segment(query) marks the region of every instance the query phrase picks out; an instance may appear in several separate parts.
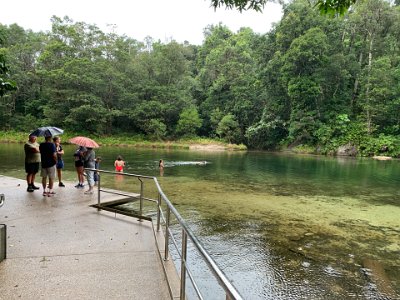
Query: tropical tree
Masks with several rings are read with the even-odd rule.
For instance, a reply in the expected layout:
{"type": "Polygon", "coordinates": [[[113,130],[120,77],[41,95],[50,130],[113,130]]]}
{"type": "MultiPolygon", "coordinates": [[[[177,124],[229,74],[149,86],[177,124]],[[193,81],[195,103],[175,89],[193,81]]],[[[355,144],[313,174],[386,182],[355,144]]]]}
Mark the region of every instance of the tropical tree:
{"type": "Polygon", "coordinates": [[[194,107],[190,107],[188,108],[183,110],[180,115],[178,123],[176,129],[177,134],[183,136],[191,137],[196,135],[198,129],[201,127],[202,121],[196,108],[194,107]]]}
{"type": "MultiPolygon", "coordinates": [[[[267,2],[273,0],[211,0],[212,5],[216,8],[224,5],[230,9],[236,8],[240,11],[247,10],[251,10],[261,11],[267,2]]],[[[323,13],[328,14],[339,14],[343,15],[348,9],[351,5],[356,3],[358,0],[315,0],[317,1],[312,1],[317,8],[323,13]]]]}

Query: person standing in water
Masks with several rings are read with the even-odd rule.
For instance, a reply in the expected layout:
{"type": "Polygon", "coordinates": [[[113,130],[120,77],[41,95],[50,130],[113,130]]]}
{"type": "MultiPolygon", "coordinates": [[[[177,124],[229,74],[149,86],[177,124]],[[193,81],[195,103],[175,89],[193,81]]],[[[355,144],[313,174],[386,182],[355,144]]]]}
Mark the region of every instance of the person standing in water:
{"type": "Polygon", "coordinates": [[[53,141],[56,147],[57,161],[56,165],[58,181],[59,181],[59,186],[61,187],[65,187],[65,186],[62,181],[62,171],[64,167],[64,162],[62,156],[64,155],[64,151],[60,143],[61,141],[60,137],[56,136],[53,139],[53,141]]]}
{"type": "Polygon", "coordinates": [[[123,161],[121,156],[119,155],[115,161],[114,164],[116,173],[117,172],[123,172],[124,166],[125,168],[125,161],[123,161]]]}
{"type": "Polygon", "coordinates": [[[159,161],[159,164],[160,176],[163,176],[164,170],[164,162],[161,158],[159,161]]]}

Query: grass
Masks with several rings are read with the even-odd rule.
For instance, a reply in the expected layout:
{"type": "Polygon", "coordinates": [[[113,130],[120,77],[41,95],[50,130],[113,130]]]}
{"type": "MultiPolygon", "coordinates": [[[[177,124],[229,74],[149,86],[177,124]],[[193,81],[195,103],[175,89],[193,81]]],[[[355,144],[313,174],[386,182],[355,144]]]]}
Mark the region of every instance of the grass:
{"type": "MultiPolygon", "coordinates": [[[[224,141],[216,139],[202,138],[199,137],[182,139],[173,141],[154,141],[148,140],[142,135],[122,135],[100,136],[89,136],[87,137],[93,138],[98,143],[103,146],[111,146],[130,147],[145,148],[168,149],[189,149],[191,145],[200,145],[204,146],[211,145],[216,145],[224,147],[226,150],[237,151],[246,151],[247,147],[242,144],[238,145],[224,142],[224,141]]],[[[11,131],[0,131],[0,143],[23,143],[27,141],[29,135],[25,132],[11,131]]],[[[82,134],[68,132],[61,135],[62,143],[67,144],[72,137],[81,135],[82,134]]]]}

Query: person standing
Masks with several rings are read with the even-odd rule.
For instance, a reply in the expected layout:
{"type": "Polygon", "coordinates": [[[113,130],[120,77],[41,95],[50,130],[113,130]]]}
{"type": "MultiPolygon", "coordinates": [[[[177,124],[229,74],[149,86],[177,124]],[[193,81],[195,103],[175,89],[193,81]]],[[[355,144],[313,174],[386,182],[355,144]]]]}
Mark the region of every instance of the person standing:
{"type": "Polygon", "coordinates": [[[36,142],[37,138],[35,135],[30,135],[29,140],[25,143],[24,147],[25,155],[25,170],[27,174],[26,178],[27,184],[27,191],[32,192],[36,190],[40,188],[34,185],[35,177],[39,169],[39,165],[41,161],[40,151],[39,148],[39,144],[36,142]]]}
{"type": "Polygon", "coordinates": [[[56,136],[53,139],[53,141],[56,147],[57,161],[56,165],[57,175],[60,187],[65,187],[65,186],[62,181],[62,171],[64,167],[64,162],[62,156],[64,155],[64,151],[60,143],[61,141],[60,137],[56,136]]]}
{"type": "Polygon", "coordinates": [[[77,150],[76,150],[74,154],[75,166],[77,172],[78,178],[78,184],[74,186],[77,188],[84,188],[84,154],[86,150],[86,148],[82,146],[79,146],[77,150]]]}
{"type": "Polygon", "coordinates": [[[123,170],[125,166],[125,161],[123,161],[121,156],[119,154],[118,156],[114,163],[116,173],[117,172],[123,172],[123,170]]]}
{"type": "Polygon", "coordinates": [[[164,162],[161,158],[159,161],[159,166],[160,176],[163,176],[164,172],[164,162]]]}
{"type": "MultiPolygon", "coordinates": [[[[84,155],[84,168],[89,168],[94,169],[95,167],[95,153],[93,149],[94,148],[91,148],[87,147],[87,150],[84,155]]],[[[90,170],[86,170],[87,179],[89,188],[87,188],[89,189],[83,193],[87,194],[93,194],[94,178],[94,171],[90,170]]]]}
{"type": "Polygon", "coordinates": [[[41,143],[39,147],[41,158],[41,172],[43,191],[43,196],[51,196],[56,193],[53,190],[54,181],[56,172],[56,164],[57,160],[56,147],[52,140],[52,136],[45,136],[45,142],[41,143]],[[47,177],[49,178],[48,189],[46,193],[47,177]]]}
{"type": "MultiPolygon", "coordinates": [[[[95,162],[95,169],[98,170],[100,168],[100,164],[102,160],[101,157],[96,157],[95,162]]],[[[98,171],[97,170],[95,173],[94,171],[94,185],[97,185],[98,181],[99,183],[100,175],[98,171]]]]}

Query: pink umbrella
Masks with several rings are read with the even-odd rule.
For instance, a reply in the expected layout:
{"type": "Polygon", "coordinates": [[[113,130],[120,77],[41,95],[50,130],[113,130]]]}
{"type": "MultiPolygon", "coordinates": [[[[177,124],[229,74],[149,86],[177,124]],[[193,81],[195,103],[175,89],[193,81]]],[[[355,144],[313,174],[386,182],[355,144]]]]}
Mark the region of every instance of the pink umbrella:
{"type": "Polygon", "coordinates": [[[87,137],[79,136],[75,137],[74,137],[69,140],[70,143],[74,144],[88,148],[99,148],[99,145],[93,140],[87,137]]]}

